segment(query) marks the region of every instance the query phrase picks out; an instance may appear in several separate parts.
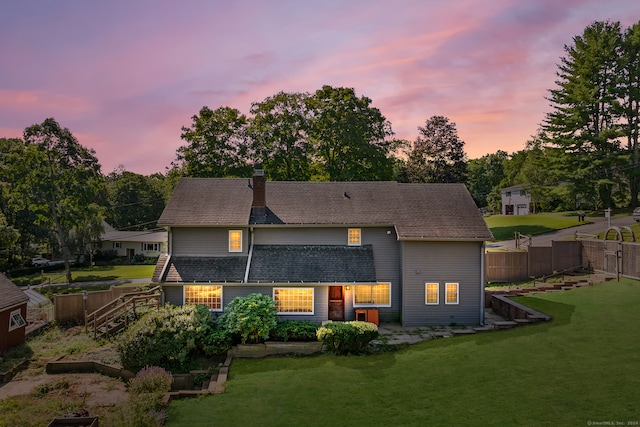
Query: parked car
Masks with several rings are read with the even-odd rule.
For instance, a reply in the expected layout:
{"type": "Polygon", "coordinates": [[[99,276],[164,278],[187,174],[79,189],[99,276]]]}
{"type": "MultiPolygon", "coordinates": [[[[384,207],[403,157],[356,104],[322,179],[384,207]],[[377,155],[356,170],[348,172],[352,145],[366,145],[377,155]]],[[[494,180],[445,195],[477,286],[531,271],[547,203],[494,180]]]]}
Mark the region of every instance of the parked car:
{"type": "Polygon", "coordinates": [[[31,261],[32,266],[41,267],[46,266],[49,264],[49,260],[45,258],[39,257],[35,257],[37,258],[32,258],[31,261]]]}
{"type": "Polygon", "coordinates": [[[638,208],[635,208],[632,215],[634,220],[637,222],[640,222],[640,207],[636,207],[638,208]]]}

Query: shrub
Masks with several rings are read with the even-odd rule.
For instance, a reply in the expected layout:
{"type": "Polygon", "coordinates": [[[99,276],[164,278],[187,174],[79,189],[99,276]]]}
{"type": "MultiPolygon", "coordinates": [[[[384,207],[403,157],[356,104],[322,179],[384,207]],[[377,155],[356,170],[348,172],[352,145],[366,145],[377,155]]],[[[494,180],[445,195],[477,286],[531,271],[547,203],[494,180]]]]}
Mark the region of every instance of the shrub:
{"type": "Polygon", "coordinates": [[[269,296],[257,293],[253,293],[243,297],[236,297],[230,302],[220,320],[220,325],[228,330],[230,333],[239,335],[242,343],[251,342],[258,342],[269,338],[269,331],[275,327],[277,323],[277,315],[274,301],[269,296]]]}
{"type": "Polygon", "coordinates": [[[212,356],[224,353],[231,348],[232,342],[232,337],[228,330],[227,330],[216,323],[205,326],[200,337],[198,346],[206,356],[212,356]]]}
{"type": "Polygon", "coordinates": [[[355,321],[328,323],[317,330],[317,339],[323,342],[327,350],[336,354],[362,353],[366,351],[370,342],[374,339],[378,337],[378,329],[376,325],[369,322],[355,321]]]}
{"type": "Polygon", "coordinates": [[[270,338],[276,341],[313,341],[317,340],[316,333],[318,326],[310,321],[295,321],[279,320],[275,328],[270,333],[270,338]]]}
{"type": "Polygon", "coordinates": [[[155,366],[146,366],[136,374],[136,376],[129,381],[129,391],[134,394],[151,393],[155,393],[164,394],[170,390],[173,380],[172,375],[163,368],[155,366]]]}
{"type": "Polygon", "coordinates": [[[197,345],[203,334],[212,321],[207,308],[190,305],[177,307],[168,304],[155,311],[150,311],[129,327],[116,341],[116,347],[124,367],[135,372],[145,366],[159,366],[171,371],[178,372],[187,370],[190,359],[197,349],[197,345]]]}

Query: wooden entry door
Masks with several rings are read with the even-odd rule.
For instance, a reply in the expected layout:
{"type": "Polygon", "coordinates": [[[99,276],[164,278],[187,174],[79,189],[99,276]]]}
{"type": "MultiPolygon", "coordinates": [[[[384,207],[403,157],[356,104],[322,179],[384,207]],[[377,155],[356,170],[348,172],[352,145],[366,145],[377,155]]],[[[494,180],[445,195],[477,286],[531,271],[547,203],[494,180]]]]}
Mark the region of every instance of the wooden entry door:
{"type": "Polygon", "coordinates": [[[344,295],[342,286],[329,286],[329,308],[328,319],[335,321],[344,321],[344,295]]]}

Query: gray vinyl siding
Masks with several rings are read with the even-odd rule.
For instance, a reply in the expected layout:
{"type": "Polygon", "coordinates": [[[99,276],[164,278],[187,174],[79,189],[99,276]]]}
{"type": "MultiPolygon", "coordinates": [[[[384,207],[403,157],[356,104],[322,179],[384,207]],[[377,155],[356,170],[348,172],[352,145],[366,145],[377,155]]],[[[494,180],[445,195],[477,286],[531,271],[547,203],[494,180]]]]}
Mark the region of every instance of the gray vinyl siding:
{"type": "Polygon", "coordinates": [[[171,254],[175,256],[208,256],[242,254],[248,254],[248,230],[240,227],[175,227],[171,228],[172,242],[171,254]],[[229,230],[242,230],[242,236],[243,242],[242,247],[243,251],[230,253],[229,250],[229,230]]]}
{"type": "Polygon", "coordinates": [[[254,244],[284,245],[347,245],[347,227],[327,228],[290,227],[288,228],[263,228],[262,227],[254,229],[254,244]]]}
{"type": "Polygon", "coordinates": [[[477,326],[481,321],[482,301],[481,297],[482,287],[481,263],[482,251],[482,244],[473,242],[402,242],[403,269],[402,302],[402,324],[406,326],[447,325],[453,323],[477,326]],[[425,305],[425,285],[428,281],[439,283],[439,305],[425,305]],[[459,283],[458,292],[459,304],[445,304],[445,283],[459,283]]]}
{"type": "MultiPolygon", "coordinates": [[[[328,288],[325,286],[314,287],[314,315],[279,315],[279,318],[285,320],[305,320],[320,323],[328,318],[328,288]]],[[[246,296],[252,293],[259,293],[273,297],[273,287],[303,287],[308,288],[313,286],[299,285],[301,286],[279,285],[259,286],[241,285],[228,285],[222,284],[223,305],[223,309],[235,298],[241,296],[246,296]]],[[[170,303],[174,305],[183,305],[184,301],[183,285],[164,285],[163,288],[166,303],[170,303]]]]}
{"type": "MultiPolygon", "coordinates": [[[[373,249],[377,281],[391,283],[391,307],[379,307],[380,322],[399,322],[401,307],[401,273],[400,246],[393,227],[356,227],[341,226],[339,227],[319,227],[315,228],[307,227],[286,228],[276,227],[272,228],[256,227],[254,234],[254,244],[300,245],[347,245],[348,228],[361,228],[361,245],[372,245],[373,249]]],[[[355,310],[353,306],[352,291],[345,291],[345,320],[355,320],[355,310]]]]}

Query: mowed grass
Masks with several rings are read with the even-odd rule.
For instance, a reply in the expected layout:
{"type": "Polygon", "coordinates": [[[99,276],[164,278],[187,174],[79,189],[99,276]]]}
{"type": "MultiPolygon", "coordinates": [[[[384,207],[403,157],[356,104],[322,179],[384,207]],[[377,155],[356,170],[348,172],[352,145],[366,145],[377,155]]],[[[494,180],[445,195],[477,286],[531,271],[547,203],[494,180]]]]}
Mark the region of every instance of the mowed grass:
{"type": "MultiPolygon", "coordinates": [[[[99,266],[84,268],[72,268],[72,281],[77,282],[100,281],[151,278],[155,267],[154,265],[121,265],[117,266],[99,266]]],[[[19,286],[35,285],[47,282],[50,278],[52,284],[65,284],[66,278],[64,270],[58,271],[45,273],[44,275],[37,274],[12,278],[12,281],[19,286]]]]}
{"type": "Polygon", "coordinates": [[[510,240],[515,238],[515,231],[528,235],[533,235],[590,223],[588,218],[583,222],[579,222],[576,216],[564,213],[538,213],[540,214],[522,215],[494,215],[485,217],[485,222],[492,232],[496,240],[510,240]]]}
{"type": "Polygon", "coordinates": [[[548,425],[587,425],[591,422],[636,422],[640,420],[640,342],[638,331],[640,324],[640,282],[625,280],[571,291],[519,298],[520,302],[553,316],[554,321],[511,330],[429,341],[398,352],[366,356],[337,357],[326,355],[302,358],[233,359],[226,390],[223,394],[171,402],[167,426],[344,426],[507,425],[511,426],[548,425]]]}

